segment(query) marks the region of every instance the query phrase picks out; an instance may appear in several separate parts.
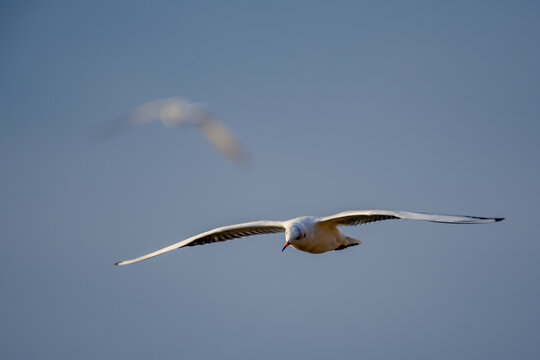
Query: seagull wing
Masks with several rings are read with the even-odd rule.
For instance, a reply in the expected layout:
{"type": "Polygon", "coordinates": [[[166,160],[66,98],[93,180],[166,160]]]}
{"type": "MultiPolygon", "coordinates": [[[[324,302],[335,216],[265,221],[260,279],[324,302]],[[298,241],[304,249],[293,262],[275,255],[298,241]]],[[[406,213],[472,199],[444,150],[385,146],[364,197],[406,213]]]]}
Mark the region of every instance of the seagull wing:
{"type": "Polygon", "coordinates": [[[201,120],[199,123],[199,128],[203,136],[224,155],[230,160],[238,163],[244,160],[246,153],[242,146],[231,131],[222,123],[211,115],[207,113],[201,120]]]}
{"type": "Polygon", "coordinates": [[[179,97],[161,99],[141,104],[130,111],[98,125],[94,132],[94,137],[98,140],[106,140],[126,132],[136,125],[144,125],[159,120],[166,126],[173,127],[179,125],[190,109],[190,104],[185,100],[179,97]]]}
{"type": "Polygon", "coordinates": [[[187,246],[193,246],[224,241],[233,239],[262,234],[284,232],[285,228],[282,222],[278,221],[256,221],[240,224],[227,226],[214,229],[189,238],[159,250],[134,259],[117,262],[115,265],[125,265],[145,260],[162,254],[167,252],[187,246]]]}
{"type": "Polygon", "coordinates": [[[491,218],[467,216],[443,215],[403,211],[381,210],[360,210],[358,211],[349,211],[340,213],[326,217],[320,218],[318,222],[334,224],[336,226],[349,226],[360,225],[378,221],[393,219],[418,220],[442,223],[465,224],[475,224],[497,222],[505,218],[491,218]]]}

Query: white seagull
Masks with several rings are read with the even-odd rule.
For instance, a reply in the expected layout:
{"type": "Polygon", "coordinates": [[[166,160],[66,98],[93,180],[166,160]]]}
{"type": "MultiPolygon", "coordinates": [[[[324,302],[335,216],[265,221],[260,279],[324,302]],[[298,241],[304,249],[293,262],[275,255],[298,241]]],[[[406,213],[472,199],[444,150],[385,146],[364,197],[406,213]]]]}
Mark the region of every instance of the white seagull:
{"type": "Polygon", "coordinates": [[[125,265],[142,261],[185,246],[194,246],[212,243],[261,234],[285,232],[286,241],[282,249],[283,252],[289,245],[298,250],[310,253],[317,254],[335,250],[341,250],[351,246],[360,245],[361,241],[347,236],[341,233],[338,227],[360,225],[383,220],[397,219],[431,221],[431,222],[461,224],[477,224],[501,221],[505,218],[489,218],[469,216],[454,216],[402,211],[380,210],[360,210],[343,212],[326,217],[301,217],[284,221],[256,221],[217,228],[194,236],[164,248],[131,260],[119,261],[114,265],[125,265]]]}
{"type": "Polygon", "coordinates": [[[128,113],[117,117],[98,126],[96,133],[98,139],[109,138],[120,133],[128,130],[134,125],[144,125],[158,120],[167,128],[175,128],[184,125],[188,125],[197,127],[205,138],[232,162],[239,162],[243,160],[245,152],[231,131],[211,114],[202,103],[192,103],[180,97],[174,97],[172,98],[162,99],[153,101],[140,105],[128,113]]]}

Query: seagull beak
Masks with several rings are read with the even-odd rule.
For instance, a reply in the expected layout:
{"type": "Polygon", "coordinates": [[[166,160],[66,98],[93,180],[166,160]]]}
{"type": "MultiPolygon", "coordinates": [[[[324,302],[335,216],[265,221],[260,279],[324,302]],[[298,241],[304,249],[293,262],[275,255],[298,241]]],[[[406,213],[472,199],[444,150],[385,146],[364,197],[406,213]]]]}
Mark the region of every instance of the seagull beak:
{"type": "Polygon", "coordinates": [[[283,248],[282,249],[282,253],[290,244],[287,240],[286,242],[283,248]]]}

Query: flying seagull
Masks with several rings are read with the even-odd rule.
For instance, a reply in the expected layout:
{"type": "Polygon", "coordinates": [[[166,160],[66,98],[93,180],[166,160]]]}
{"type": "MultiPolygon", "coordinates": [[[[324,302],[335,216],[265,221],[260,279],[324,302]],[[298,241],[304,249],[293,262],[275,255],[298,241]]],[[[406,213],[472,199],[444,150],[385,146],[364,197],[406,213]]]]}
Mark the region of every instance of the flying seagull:
{"type": "Polygon", "coordinates": [[[335,250],[342,250],[349,247],[361,244],[360,240],[354,239],[341,233],[338,227],[360,225],[383,220],[397,219],[418,220],[442,223],[463,224],[477,224],[501,221],[505,218],[489,218],[469,216],[454,216],[402,211],[380,210],[361,210],[343,212],[326,217],[301,217],[284,221],[258,221],[245,223],[217,228],[194,236],[164,248],[131,260],[119,261],[114,265],[125,265],[142,261],[185,246],[194,246],[212,243],[261,234],[285,232],[286,241],[282,249],[283,252],[289,245],[298,250],[310,253],[317,254],[335,250]]]}
{"type": "Polygon", "coordinates": [[[167,128],[176,128],[184,125],[197,127],[204,137],[232,162],[240,162],[244,160],[245,152],[231,131],[210,113],[203,104],[197,103],[192,103],[180,97],[174,97],[172,98],[162,99],[149,102],[141,105],[126,114],[117,117],[98,126],[95,134],[98,139],[106,139],[127,131],[135,125],[144,125],[158,120],[167,128]]]}

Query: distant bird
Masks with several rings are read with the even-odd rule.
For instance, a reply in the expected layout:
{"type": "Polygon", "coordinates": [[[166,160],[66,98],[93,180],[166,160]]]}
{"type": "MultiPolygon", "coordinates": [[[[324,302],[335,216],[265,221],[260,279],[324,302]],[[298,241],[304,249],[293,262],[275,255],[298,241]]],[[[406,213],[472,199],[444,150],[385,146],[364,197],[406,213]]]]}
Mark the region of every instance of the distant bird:
{"type": "Polygon", "coordinates": [[[157,100],[140,105],[128,113],[117,117],[98,126],[96,133],[97,139],[106,139],[128,130],[135,125],[142,125],[159,120],[166,128],[175,128],[184,125],[189,125],[197,127],[205,138],[230,160],[237,163],[243,161],[246,153],[231,131],[211,114],[202,103],[192,103],[180,97],[169,98],[157,100]]]}
{"type": "Polygon", "coordinates": [[[257,221],[222,227],[205,232],[143,256],[130,260],[118,262],[114,265],[125,265],[148,259],[185,246],[194,246],[218,242],[260,234],[285,232],[286,241],[282,249],[283,252],[289,245],[298,250],[310,253],[317,254],[335,250],[342,250],[349,247],[361,244],[361,241],[344,235],[339,231],[338,226],[347,226],[360,225],[383,220],[396,219],[432,221],[430,222],[461,224],[477,224],[501,221],[505,218],[489,218],[469,216],[456,216],[400,211],[378,210],[361,210],[344,212],[326,217],[301,217],[284,221],[257,221]]]}

